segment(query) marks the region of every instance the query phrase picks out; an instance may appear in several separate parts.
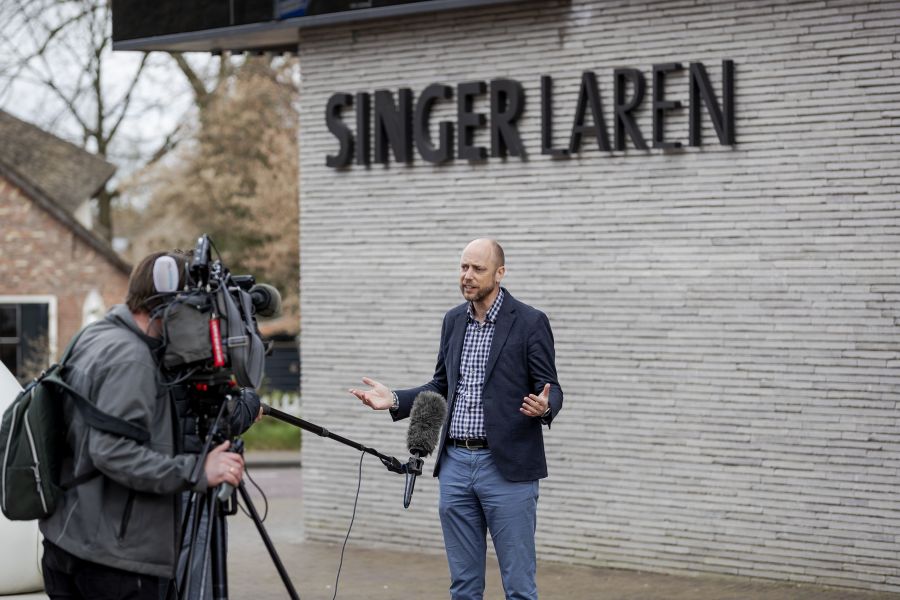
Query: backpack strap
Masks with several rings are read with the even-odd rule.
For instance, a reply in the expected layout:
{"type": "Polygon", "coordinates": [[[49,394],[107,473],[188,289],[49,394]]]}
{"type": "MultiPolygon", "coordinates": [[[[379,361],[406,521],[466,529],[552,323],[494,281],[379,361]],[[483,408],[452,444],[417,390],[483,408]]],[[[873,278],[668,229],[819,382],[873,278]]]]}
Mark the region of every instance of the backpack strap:
{"type": "Polygon", "coordinates": [[[142,444],[150,440],[150,432],[142,427],[103,412],[90,402],[80,393],[62,379],[62,374],[65,370],[67,362],[77,342],[90,324],[79,330],[69,343],[58,364],[58,370],[54,373],[50,373],[44,380],[69,393],[75,402],[77,408],[89,426],[104,432],[126,437],[142,444]]]}
{"type": "Polygon", "coordinates": [[[70,356],[77,342],[80,338],[84,332],[90,325],[82,327],[72,338],[68,344],[61,357],[58,363],[60,367],[64,367],[70,356]]]}
{"type": "MultiPolygon", "coordinates": [[[[68,394],[74,402],[77,409],[89,427],[108,433],[125,437],[136,441],[141,444],[145,443],[150,440],[150,434],[147,429],[103,412],[76,390],[62,379],[62,374],[66,368],[66,364],[77,342],[83,333],[89,326],[86,326],[77,332],[67,346],[55,369],[51,367],[43,379],[46,383],[50,383],[68,394]]],[[[61,486],[65,489],[70,489],[94,478],[101,474],[98,469],[94,468],[68,481],[61,482],[61,486]]]]}
{"type": "Polygon", "coordinates": [[[75,402],[77,408],[88,425],[93,428],[108,433],[123,436],[141,443],[145,443],[150,440],[150,434],[147,429],[101,411],[71,386],[58,378],[53,376],[46,378],[46,382],[51,383],[68,393],[75,402]]]}
{"type": "Polygon", "coordinates": [[[98,468],[93,468],[93,469],[69,480],[64,481],[60,483],[60,487],[66,490],[73,488],[95,478],[96,477],[102,475],[98,468]]]}

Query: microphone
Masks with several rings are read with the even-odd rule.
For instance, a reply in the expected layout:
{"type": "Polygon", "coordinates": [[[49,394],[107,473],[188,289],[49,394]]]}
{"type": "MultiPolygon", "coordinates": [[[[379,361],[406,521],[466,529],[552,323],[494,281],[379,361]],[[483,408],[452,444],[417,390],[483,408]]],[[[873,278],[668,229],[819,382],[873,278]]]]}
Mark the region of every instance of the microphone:
{"type": "Polygon", "coordinates": [[[422,457],[429,455],[434,449],[437,443],[439,434],[445,418],[447,407],[445,398],[436,392],[423,391],[416,396],[410,414],[410,423],[407,434],[407,445],[411,455],[407,465],[407,474],[404,495],[404,509],[409,507],[415,484],[416,477],[422,473],[423,462],[422,457]]]}
{"type": "Polygon", "coordinates": [[[281,297],[279,291],[273,286],[262,283],[258,283],[251,288],[249,292],[256,314],[263,317],[278,316],[281,312],[281,297]]]}
{"type": "Polygon", "coordinates": [[[207,234],[203,234],[197,241],[196,249],[194,249],[192,259],[190,265],[190,273],[197,279],[205,283],[209,273],[210,251],[210,240],[207,234]]]}
{"type": "Polygon", "coordinates": [[[178,288],[180,272],[174,257],[163,255],[156,259],[153,266],[153,276],[154,288],[157,292],[164,293],[175,292],[178,288]]]}

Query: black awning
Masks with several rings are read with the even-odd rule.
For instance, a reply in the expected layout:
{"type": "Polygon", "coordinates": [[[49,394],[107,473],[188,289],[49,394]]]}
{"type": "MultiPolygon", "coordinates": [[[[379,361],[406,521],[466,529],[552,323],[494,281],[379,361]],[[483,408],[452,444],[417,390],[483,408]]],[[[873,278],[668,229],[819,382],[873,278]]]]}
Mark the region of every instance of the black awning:
{"type": "Polygon", "coordinates": [[[152,3],[141,0],[113,0],[113,50],[192,52],[221,52],[225,51],[278,52],[298,50],[300,29],[333,26],[354,22],[500,4],[509,4],[522,0],[396,0],[334,1],[320,2],[316,0],[298,1],[255,2],[251,0],[230,0],[226,2],[184,2],[180,0],[158,0],[152,3]]]}

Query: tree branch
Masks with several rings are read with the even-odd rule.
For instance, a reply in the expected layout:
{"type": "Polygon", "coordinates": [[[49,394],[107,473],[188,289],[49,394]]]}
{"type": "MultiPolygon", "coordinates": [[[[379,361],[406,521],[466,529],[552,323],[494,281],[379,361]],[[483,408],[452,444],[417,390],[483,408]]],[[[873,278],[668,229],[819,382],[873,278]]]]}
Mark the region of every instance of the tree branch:
{"type": "Polygon", "coordinates": [[[57,26],[47,31],[47,36],[39,47],[34,51],[32,55],[24,58],[24,60],[29,61],[37,57],[45,54],[50,44],[56,36],[69,26],[77,23],[85,17],[94,12],[95,7],[92,7],[66,20],[57,26]]]}
{"type": "Polygon", "coordinates": [[[41,83],[54,92],[57,97],[64,103],[74,119],[76,120],[85,132],[93,132],[92,128],[82,119],[78,112],[73,100],[67,97],[57,86],[53,80],[48,78],[41,80],[41,83]]]}
{"type": "Polygon", "coordinates": [[[210,94],[201,78],[197,74],[195,70],[190,65],[185,58],[182,53],[170,53],[179,68],[187,79],[190,86],[194,93],[196,102],[199,106],[203,106],[208,102],[210,94]]]}
{"type": "Polygon", "coordinates": [[[179,141],[177,138],[183,127],[180,122],[166,137],[144,166],[144,169],[155,164],[176,147],[179,141]]]}
{"type": "Polygon", "coordinates": [[[138,83],[149,56],[149,53],[144,53],[141,61],[125,95],[120,102],[119,102],[111,109],[110,114],[114,114],[117,110],[121,110],[120,114],[110,129],[107,138],[113,138],[128,112],[128,109],[132,98],[132,94],[138,83]]]}

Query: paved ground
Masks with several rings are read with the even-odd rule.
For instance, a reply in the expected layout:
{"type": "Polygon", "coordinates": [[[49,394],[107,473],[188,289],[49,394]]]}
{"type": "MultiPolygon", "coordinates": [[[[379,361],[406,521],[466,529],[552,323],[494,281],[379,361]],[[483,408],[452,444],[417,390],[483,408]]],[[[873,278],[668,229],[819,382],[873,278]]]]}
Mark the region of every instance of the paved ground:
{"type": "MultiPolygon", "coordinates": [[[[554,563],[541,563],[538,582],[542,600],[900,600],[900,594],[859,592],[838,588],[765,582],[741,578],[702,576],[692,577],[663,575],[611,569],[578,567],[554,563]]],[[[298,515],[302,492],[300,470],[296,464],[275,468],[278,457],[265,457],[266,468],[252,468],[253,457],[248,454],[253,476],[266,492],[270,507],[266,526],[301,598],[305,600],[329,600],[333,597],[335,578],[340,558],[340,539],[333,544],[305,541],[298,515]]],[[[378,551],[352,546],[352,537],[343,564],[337,598],[344,600],[427,600],[448,598],[448,574],[443,555],[424,556],[392,552],[390,565],[378,551]],[[403,565],[402,572],[394,566],[403,565]]],[[[250,519],[239,513],[229,519],[231,544],[229,550],[229,594],[231,598],[259,600],[288,598],[287,593],[250,519]]],[[[502,600],[503,596],[495,561],[489,571],[485,600],[502,600]]],[[[255,501],[261,511],[262,503],[255,501]]]]}

